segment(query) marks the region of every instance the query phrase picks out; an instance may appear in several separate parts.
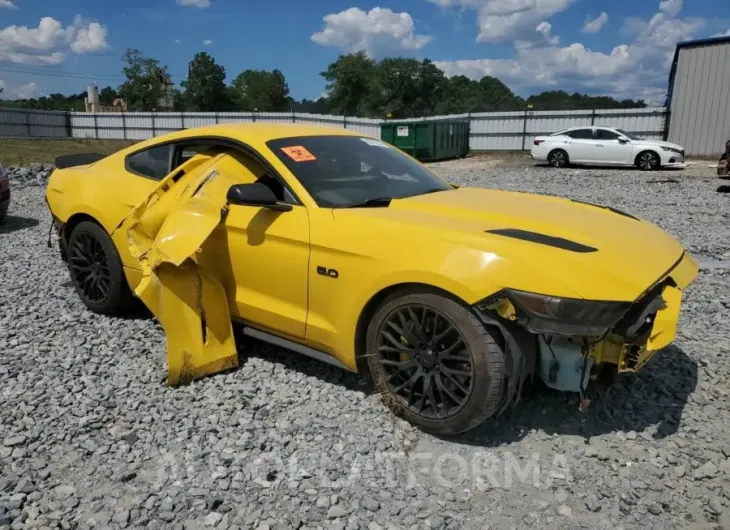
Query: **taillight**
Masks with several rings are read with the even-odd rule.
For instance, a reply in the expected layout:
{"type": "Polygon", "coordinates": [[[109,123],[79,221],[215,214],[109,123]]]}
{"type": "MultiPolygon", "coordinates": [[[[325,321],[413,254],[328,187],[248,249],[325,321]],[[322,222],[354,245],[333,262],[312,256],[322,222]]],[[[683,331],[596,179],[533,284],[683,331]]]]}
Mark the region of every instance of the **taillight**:
{"type": "Polygon", "coordinates": [[[536,139],[534,141],[534,145],[539,146],[542,142],[543,144],[544,140],[540,140],[536,139]]]}

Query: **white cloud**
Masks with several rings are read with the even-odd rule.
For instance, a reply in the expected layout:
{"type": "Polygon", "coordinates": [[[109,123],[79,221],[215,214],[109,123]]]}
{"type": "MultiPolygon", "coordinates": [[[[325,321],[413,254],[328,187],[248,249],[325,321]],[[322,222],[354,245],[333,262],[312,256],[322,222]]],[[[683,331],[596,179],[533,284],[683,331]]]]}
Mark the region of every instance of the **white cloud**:
{"type": "Polygon", "coordinates": [[[721,37],[730,36],[730,29],[729,29],[724,33],[719,33],[711,36],[714,38],[717,37],[721,37]]]}
{"type": "Polygon", "coordinates": [[[442,7],[459,7],[476,10],[479,30],[476,42],[500,42],[510,40],[520,40],[527,35],[531,34],[536,26],[556,14],[566,10],[578,0],[427,0],[442,7]]]}
{"type": "Polygon", "coordinates": [[[0,98],[5,99],[27,99],[35,97],[38,95],[38,88],[36,82],[31,82],[27,84],[13,87],[8,85],[2,80],[0,80],[0,89],[3,89],[0,94],[0,98]]]}
{"type": "Polygon", "coordinates": [[[37,86],[35,82],[31,82],[29,83],[18,87],[14,90],[15,96],[19,99],[28,99],[34,97],[37,93],[37,86]]]}
{"type": "Polygon", "coordinates": [[[410,14],[405,12],[395,14],[391,9],[375,7],[368,12],[353,7],[338,13],[329,14],[324,17],[324,28],[311,36],[311,40],[320,45],[335,47],[347,52],[364,51],[371,55],[382,53],[421,49],[432,40],[431,36],[415,34],[414,22],[410,14]]]}
{"type": "MultiPolygon", "coordinates": [[[[581,90],[613,95],[620,98],[637,97],[663,102],[669,68],[677,42],[690,39],[704,26],[705,20],[696,18],[676,18],[669,15],[670,6],[665,6],[650,19],[631,19],[627,21],[624,30],[631,40],[627,43],[616,46],[609,52],[591,50],[580,43],[574,43],[564,47],[554,46],[535,47],[528,41],[515,41],[515,57],[510,59],[486,59],[466,60],[435,63],[449,75],[464,75],[477,79],[489,75],[497,77],[517,91],[528,93],[550,89],[581,90]]],[[[542,25],[542,33],[551,28],[542,25]]]]}
{"type": "Polygon", "coordinates": [[[595,34],[601,31],[603,27],[607,24],[609,20],[609,16],[606,12],[602,12],[597,18],[590,20],[586,20],[586,21],[581,32],[595,34]]]}
{"type": "Polygon", "coordinates": [[[659,7],[660,11],[669,17],[674,17],[679,14],[683,7],[683,0],[661,0],[659,7]]]}
{"type": "Polygon", "coordinates": [[[209,46],[213,44],[213,41],[211,39],[207,39],[203,41],[203,43],[205,46],[209,46]]]}
{"type": "Polygon", "coordinates": [[[78,14],[71,25],[64,27],[62,23],[51,17],[43,17],[36,28],[13,25],[0,29],[0,61],[7,61],[21,64],[54,65],[61,63],[69,50],[78,54],[103,51],[109,48],[106,40],[108,33],[106,27],[96,22],[87,22],[78,14]]]}
{"type": "Polygon", "coordinates": [[[96,22],[91,22],[84,26],[82,21],[79,16],[77,20],[78,28],[73,41],[70,46],[73,52],[80,54],[99,52],[107,50],[109,46],[107,42],[108,31],[106,27],[96,22]]]}
{"type": "Polygon", "coordinates": [[[536,31],[541,35],[546,43],[553,46],[558,44],[560,40],[559,36],[554,36],[551,34],[552,30],[552,25],[548,22],[544,21],[536,27],[536,31]]]}
{"type": "Polygon", "coordinates": [[[7,8],[12,9],[16,8],[16,7],[12,1],[13,0],[0,0],[0,8],[7,8]]]}
{"type": "Polygon", "coordinates": [[[173,39],[176,44],[181,44],[181,40],[177,38],[173,39]]]}
{"type": "Polygon", "coordinates": [[[182,6],[191,7],[203,8],[207,8],[211,6],[210,0],[176,0],[177,4],[182,6]]]}

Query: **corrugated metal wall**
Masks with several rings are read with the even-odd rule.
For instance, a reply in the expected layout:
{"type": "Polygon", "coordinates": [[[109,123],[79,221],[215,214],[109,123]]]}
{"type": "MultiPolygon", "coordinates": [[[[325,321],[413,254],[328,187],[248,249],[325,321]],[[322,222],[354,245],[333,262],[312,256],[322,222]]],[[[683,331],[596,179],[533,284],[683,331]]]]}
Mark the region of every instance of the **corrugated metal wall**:
{"type": "Polygon", "coordinates": [[[723,151],[725,142],[730,139],[730,42],[700,45],[680,49],[672,94],[670,124],[668,140],[684,146],[688,155],[716,157],[723,151]]]}
{"type": "Polygon", "coordinates": [[[68,113],[64,112],[44,111],[28,111],[21,109],[0,108],[0,137],[68,137],[70,133],[68,118],[68,113]]]}
{"type": "MultiPolygon", "coordinates": [[[[80,112],[69,113],[0,109],[0,137],[62,137],[141,140],[180,129],[227,122],[246,122],[317,123],[356,130],[368,135],[379,137],[382,120],[328,115],[285,113],[104,113],[93,114],[80,112]]],[[[661,138],[664,124],[665,108],[652,109],[639,109],[556,111],[498,112],[429,117],[424,120],[470,119],[470,150],[530,150],[534,136],[577,126],[602,125],[619,127],[646,137],[661,138]]],[[[396,122],[414,120],[391,120],[396,122]]]]}
{"type": "Polygon", "coordinates": [[[283,123],[317,123],[356,130],[365,134],[380,137],[380,120],[339,116],[285,113],[127,113],[123,114],[101,113],[97,114],[70,113],[72,136],[78,138],[107,138],[140,140],[177,130],[221,123],[252,122],[283,123]]]}

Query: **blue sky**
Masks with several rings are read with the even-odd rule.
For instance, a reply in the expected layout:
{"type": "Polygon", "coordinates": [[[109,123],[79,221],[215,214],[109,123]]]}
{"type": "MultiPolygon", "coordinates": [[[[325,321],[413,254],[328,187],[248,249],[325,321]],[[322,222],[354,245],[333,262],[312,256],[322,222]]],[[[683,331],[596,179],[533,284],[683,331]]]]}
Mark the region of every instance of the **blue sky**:
{"type": "Polygon", "coordinates": [[[4,98],[84,91],[88,82],[116,86],[123,82],[121,56],[125,48],[134,47],[166,64],[177,83],[185,77],[188,62],[197,51],[207,51],[226,68],[229,81],[246,68],[279,69],[286,75],[293,97],[317,98],[326,87],[319,73],[341,53],[364,50],[376,58],[394,55],[433,59],[448,75],[463,74],[477,79],[486,74],[498,77],[520,95],[560,89],[661,101],[666,90],[668,67],[677,41],[730,34],[730,13],[719,13],[717,0],[471,0],[375,0],[371,2],[324,0],[305,2],[298,0],[129,0],[119,3],[97,0],[0,0],[0,85],[5,88],[4,98]]]}

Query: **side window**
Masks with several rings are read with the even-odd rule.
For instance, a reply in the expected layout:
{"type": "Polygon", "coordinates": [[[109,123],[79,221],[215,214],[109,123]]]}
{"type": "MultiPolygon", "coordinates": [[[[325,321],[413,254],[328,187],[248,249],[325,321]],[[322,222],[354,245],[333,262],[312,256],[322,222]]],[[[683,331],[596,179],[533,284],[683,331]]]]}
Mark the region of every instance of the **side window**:
{"type": "Polygon", "coordinates": [[[134,172],[153,179],[159,180],[166,176],[169,172],[169,159],[170,145],[165,145],[148,149],[134,154],[127,157],[126,162],[128,169],[134,172]]]}
{"type": "Polygon", "coordinates": [[[618,134],[612,131],[603,129],[597,129],[597,138],[603,140],[617,140],[619,136],[618,134]]]}
{"type": "Polygon", "coordinates": [[[593,139],[593,129],[578,129],[568,132],[567,135],[574,139],[593,139]]]}

